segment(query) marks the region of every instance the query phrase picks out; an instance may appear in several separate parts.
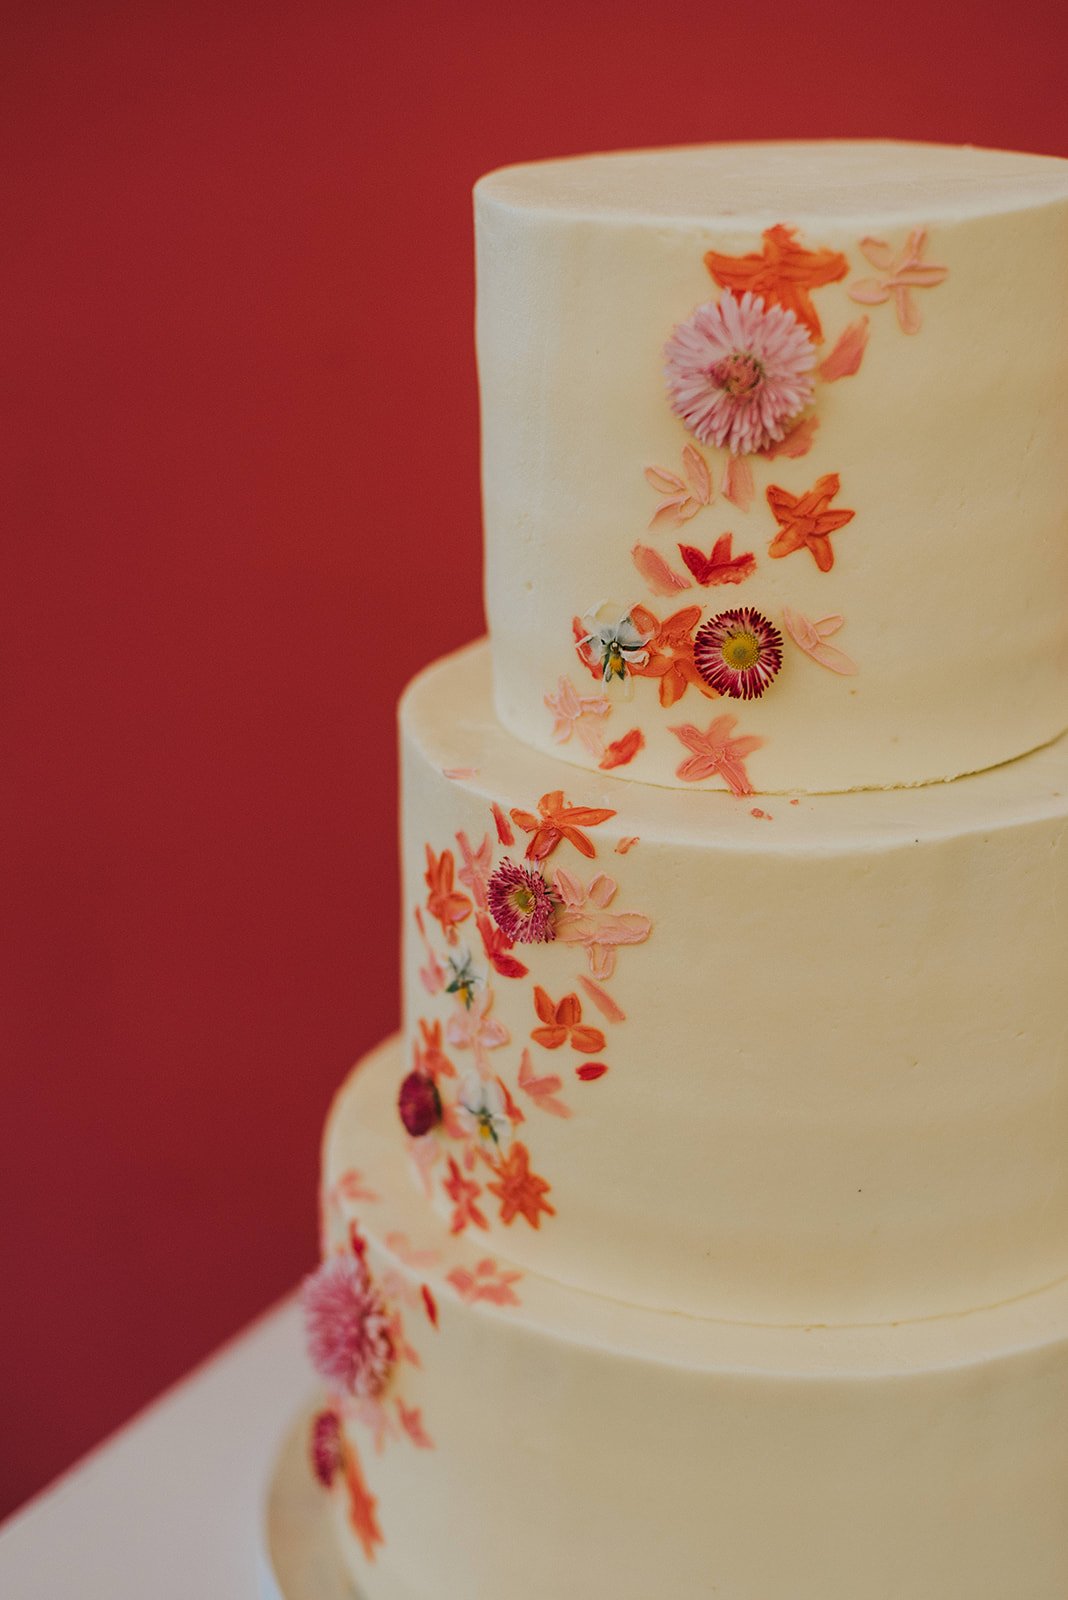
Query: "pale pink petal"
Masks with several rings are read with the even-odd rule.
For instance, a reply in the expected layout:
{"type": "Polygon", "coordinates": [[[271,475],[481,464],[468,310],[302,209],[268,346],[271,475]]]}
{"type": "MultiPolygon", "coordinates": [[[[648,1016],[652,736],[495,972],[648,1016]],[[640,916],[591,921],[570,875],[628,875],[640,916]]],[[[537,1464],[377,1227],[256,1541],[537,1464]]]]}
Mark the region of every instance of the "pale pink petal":
{"type": "Polygon", "coordinates": [[[432,1190],[431,1172],[442,1153],[439,1143],[435,1139],[425,1137],[408,1141],[408,1153],[427,1198],[431,1198],[432,1190]]]}
{"type": "Polygon", "coordinates": [[[644,468],[644,475],[653,488],[659,493],[663,494],[686,493],[686,485],[684,480],[666,469],[656,466],[652,466],[644,468]]]}
{"type": "Polygon", "coordinates": [[[856,675],[859,670],[856,662],[844,652],[833,646],[820,642],[810,652],[812,658],[832,672],[842,676],[856,675]]]}
{"type": "Polygon", "coordinates": [[[864,305],[879,305],[885,303],[889,298],[891,292],[883,280],[875,279],[862,279],[850,285],[848,289],[849,297],[856,303],[864,305]]]}
{"type": "Polygon", "coordinates": [[[692,497],[684,492],[665,501],[657,508],[650,520],[648,527],[652,528],[663,522],[675,525],[686,519],[682,508],[688,504],[694,504],[692,497]]]}
{"type": "Polygon", "coordinates": [[[607,1020],[617,1023],[625,1020],[625,1013],[610,994],[599,984],[585,975],[580,975],[578,981],[596,1007],[607,1020]]]}
{"type": "Polygon", "coordinates": [[[653,594],[660,596],[671,596],[680,591],[692,587],[692,582],[673,571],[661,554],[652,548],[639,543],[633,547],[632,558],[639,573],[653,594]]]}
{"type": "Polygon", "coordinates": [[[603,873],[598,873],[591,882],[588,892],[588,899],[596,908],[604,908],[609,904],[617,891],[618,886],[615,880],[603,873]]]}
{"type": "Polygon", "coordinates": [[[918,303],[909,289],[904,286],[898,286],[893,291],[898,321],[903,333],[914,334],[921,328],[922,318],[918,303]]]}
{"type": "Polygon", "coordinates": [[[862,253],[871,265],[882,271],[889,271],[895,264],[895,255],[893,249],[887,242],[867,236],[859,240],[859,247],[862,253]]]}
{"type": "Polygon", "coordinates": [[[844,623],[844,617],[840,614],[831,614],[817,621],[812,625],[821,639],[826,639],[840,630],[844,623]]]}
{"type": "Polygon", "coordinates": [[[723,493],[725,498],[744,512],[748,510],[755,492],[751,468],[747,460],[743,457],[733,455],[728,458],[723,479],[723,493]]]}
{"type": "Polygon", "coordinates": [[[587,956],[591,974],[597,980],[602,982],[607,981],[614,975],[616,964],[616,952],[614,947],[610,945],[592,944],[587,947],[587,956]]]}
{"type": "Polygon", "coordinates": [[[935,287],[943,283],[948,275],[948,267],[917,263],[906,265],[895,274],[892,281],[894,285],[903,285],[915,287],[935,287]]]}
{"type": "Polygon", "coordinates": [[[440,1259],[440,1253],[436,1250],[419,1250],[412,1245],[406,1234],[399,1232],[391,1232],[385,1235],[385,1245],[397,1258],[410,1267],[419,1270],[435,1265],[440,1259]]]}
{"type": "Polygon", "coordinates": [[[447,779],[460,782],[477,778],[479,769],[472,767],[452,767],[443,769],[442,775],[447,779]]]}
{"type": "Polygon", "coordinates": [[[584,902],[587,893],[582,883],[565,869],[558,867],[553,876],[554,887],[565,907],[580,907],[584,902]]]}
{"type": "Polygon", "coordinates": [[[703,507],[694,497],[690,496],[678,507],[675,518],[676,525],[680,525],[694,518],[703,507]]]}
{"type": "Polygon", "coordinates": [[[695,446],[688,444],[683,448],[682,457],[687,479],[694,495],[700,504],[707,505],[711,503],[714,491],[712,479],[707,463],[695,446]]]}
{"type": "Polygon", "coordinates": [[[624,856],[640,842],[640,836],[627,836],[619,840],[615,847],[615,852],[624,856]]]}
{"type": "Polygon", "coordinates": [[[818,368],[820,377],[828,382],[854,375],[859,370],[870,332],[869,320],[865,315],[847,326],[840,336],[832,350],[818,368]]]}
{"type": "Polygon", "coordinates": [[[423,1426],[421,1408],[407,1408],[398,1396],[395,1402],[402,1427],[410,1439],[418,1448],[429,1449],[435,1448],[433,1442],[423,1426]]]}

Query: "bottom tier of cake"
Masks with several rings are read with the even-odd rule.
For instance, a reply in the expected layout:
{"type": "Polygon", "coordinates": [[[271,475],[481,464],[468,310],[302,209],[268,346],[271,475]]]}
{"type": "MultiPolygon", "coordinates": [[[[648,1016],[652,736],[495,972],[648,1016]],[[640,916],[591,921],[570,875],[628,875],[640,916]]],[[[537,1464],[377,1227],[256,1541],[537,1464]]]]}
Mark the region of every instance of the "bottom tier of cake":
{"type": "Polygon", "coordinates": [[[403,1070],[392,1042],[362,1062],[337,1097],[326,1129],[322,1204],[324,1249],[334,1262],[318,1293],[363,1297],[371,1314],[360,1319],[362,1396],[333,1395],[315,1425],[311,1458],[333,1496],[344,1557],[365,1600],[777,1600],[1061,1600],[1068,1592],[1068,1283],[976,1313],[877,1327],[775,1327],[718,1322],[636,1308],[519,1270],[480,1249],[476,1228],[457,1239],[447,1232],[398,1156],[394,1096],[403,1070]]]}

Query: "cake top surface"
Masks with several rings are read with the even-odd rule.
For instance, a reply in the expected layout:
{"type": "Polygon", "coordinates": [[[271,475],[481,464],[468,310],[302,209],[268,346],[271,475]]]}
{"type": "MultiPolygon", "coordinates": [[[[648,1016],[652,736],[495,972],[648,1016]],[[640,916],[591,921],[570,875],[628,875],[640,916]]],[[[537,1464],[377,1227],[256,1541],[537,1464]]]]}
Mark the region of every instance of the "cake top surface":
{"type": "Polygon", "coordinates": [[[719,218],[759,225],[781,221],[785,209],[792,220],[901,219],[912,225],[918,217],[960,217],[1029,208],[1068,198],[1068,162],[1061,158],[971,147],[894,141],[836,141],[728,143],[589,155],[503,167],[482,177],[474,190],[479,200],[529,211],[637,220],[709,223],[719,218]]]}

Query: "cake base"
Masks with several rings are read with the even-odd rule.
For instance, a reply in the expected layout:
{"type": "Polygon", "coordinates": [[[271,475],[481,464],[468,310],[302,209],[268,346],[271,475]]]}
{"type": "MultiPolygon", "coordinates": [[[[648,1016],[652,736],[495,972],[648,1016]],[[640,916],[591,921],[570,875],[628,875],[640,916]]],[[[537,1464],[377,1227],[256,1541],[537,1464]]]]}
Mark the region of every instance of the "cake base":
{"type": "Polygon", "coordinates": [[[310,1404],[291,1425],[277,1452],[266,1489],[258,1559],[259,1600],[362,1600],[342,1565],[330,1504],[309,1470],[307,1445],[314,1409],[310,1404]]]}
{"type": "Polygon", "coordinates": [[[510,1600],[647,1600],[654,1594],[694,1600],[1063,1600],[1068,1593],[1068,1433],[1068,1283],[964,1315],[877,1326],[771,1326],[698,1319],[627,1305],[519,1269],[473,1224],[457,1235],[430,1207],[405,1152],[395,1097],[407,1063],[398,1040],[372,1051],[340,1091],[329,1118],[324,1146],[323,1235],[328,1252],[359,1252],[392,1317],[396,1364],[378,1400],[337,1401],[321,1416],[320,1462],[333,1471],[329,1501],[342,1560],[365,1600],[475,1600],[507,1592],[510,1600]]]}

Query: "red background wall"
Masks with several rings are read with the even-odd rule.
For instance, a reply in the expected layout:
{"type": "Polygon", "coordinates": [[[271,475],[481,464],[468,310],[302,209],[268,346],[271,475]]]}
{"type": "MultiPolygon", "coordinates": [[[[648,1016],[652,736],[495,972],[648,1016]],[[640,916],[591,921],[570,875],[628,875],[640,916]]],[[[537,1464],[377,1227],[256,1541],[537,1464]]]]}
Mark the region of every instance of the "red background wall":
{"type": "Polygon", "coordinates": [[[0,690],[4,939],[0,1092],[0,1512],[10,1508],[294,1282],[313,1259],[317,1136],[330,1093],[353,1058],[394,1025],[397,1013],[393,705],[407,676],[481,628],[469,188],[479,173],[503,162],[598,148],[736,137],[890,134],[1068,153],[1063,87],[1066,35],[1062,0],[1020,0],[1008,10],[945,2],[700,6],[686,0],[176,6],[34,3],[8,10],[2,26],[2,153],[0,690]]]}

